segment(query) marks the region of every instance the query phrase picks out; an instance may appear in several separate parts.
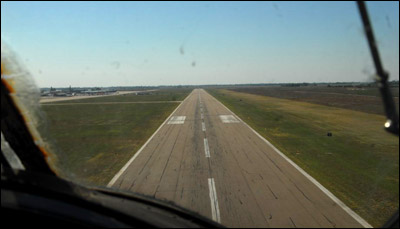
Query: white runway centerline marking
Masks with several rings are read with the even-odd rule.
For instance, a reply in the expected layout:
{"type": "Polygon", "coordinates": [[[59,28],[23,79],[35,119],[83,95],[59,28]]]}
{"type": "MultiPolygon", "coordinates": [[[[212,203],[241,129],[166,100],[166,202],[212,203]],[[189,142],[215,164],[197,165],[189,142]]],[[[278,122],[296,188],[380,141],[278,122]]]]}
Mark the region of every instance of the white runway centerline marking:
{"type": "Polygon", "coordinates": [[[207,138],[204,138],[204,142],[205,154],[207,158],[210,158],[210,154],[208,142],[207,138]]]}
{"type": "Polygon", "coordinates": [[[209,188],[209,192],[211,204],[212,218],[215,221],[219,223],[221,222],[220,215],[219,206],[217,196],[214,179],[213,178],[209,178],[208,180],[209,188]]]}
{"type": "Polygon", "coordinates": [[[186,116],[172,116],[168,122],[167,124],[184,124],[184,122],[186,118],[186,116]]]}
{"type": "Polygon", "coordinates": [[[202,122],[202,131],[204,131],[205,133],[206,129],[205,124],[206,123],[202,122]]]}
{"type": "Polygon", "coordinates": [[[220,118],[223,123],[239,123],[239,120],[237,119],[232,115],[219,115],[220,118]]]}
{"type": "Polygon", "coordinates": [[[204,116],[205,115],[201,114],[201,119],[204,120],[204,116]]]}

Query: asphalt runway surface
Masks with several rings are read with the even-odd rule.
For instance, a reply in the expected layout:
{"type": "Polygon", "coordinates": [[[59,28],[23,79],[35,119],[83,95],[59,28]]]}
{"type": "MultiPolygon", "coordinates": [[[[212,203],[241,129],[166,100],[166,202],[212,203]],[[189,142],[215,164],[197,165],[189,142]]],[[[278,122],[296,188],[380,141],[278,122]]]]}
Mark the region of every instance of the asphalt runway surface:
{"type": "Polygon", "coordinates": [[[196,89],[185,99],[145,144],[109,183],[109,187],[143,194],[159,199],[168,201],[210,218],[228,227],[368,227],[371,226],[345,205],[326,189],[252,129],[212,96],[202,89],[196,89]]]}

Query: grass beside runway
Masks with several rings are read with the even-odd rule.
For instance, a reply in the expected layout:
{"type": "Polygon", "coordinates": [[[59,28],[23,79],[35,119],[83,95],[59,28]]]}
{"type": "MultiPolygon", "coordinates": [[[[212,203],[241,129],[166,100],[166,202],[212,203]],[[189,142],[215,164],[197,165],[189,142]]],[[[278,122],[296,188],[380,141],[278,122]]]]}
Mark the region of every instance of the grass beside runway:
{"type": "MultiPolygon", "coordinates": [[[[61,170],[63,174],[74,180],[91,185],[106,185],[112,178],[146,141],[180,103],[161,103],[101,104],[94,104],[104,102],[156,101],[171,100],[172,96],[179,100],[183,100],[192,90],[168,90],[168,92],[162,91],[156,95],[99,97],[90,99],[74,100],[72,105],[54,106],[41,106],[48,120],[47,130],[42,127],[42,134],[47,141],[51,142],[52,148],[58,158],[57,165],[61,170]],[[93,103],[82,105],[75,103],[84,101],[93,103]]],[[[63,104],[68,102],[63,100],[63,104]]]]}
{"type": "Polygon", "coordinates": [[[384,116],[321,105],[237,92],[226,90],[211,89],[207,91],[224,104],[259,133],[267,139],[297,164],[317,180],[351,208],[375,227],[381,226],[399,208],[399,139],[385,132],[382,126],[385,120],[384,116]],[[332,137],[327,136],[327,132],[332,132],[332,137]]]}

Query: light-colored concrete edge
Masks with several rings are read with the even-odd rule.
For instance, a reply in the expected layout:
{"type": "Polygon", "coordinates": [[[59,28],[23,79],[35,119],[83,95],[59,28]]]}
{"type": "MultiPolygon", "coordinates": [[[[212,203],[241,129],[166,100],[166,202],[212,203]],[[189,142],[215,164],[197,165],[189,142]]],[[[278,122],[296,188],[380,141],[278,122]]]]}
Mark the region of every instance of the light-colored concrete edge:
{"type": "Polygon", "coordinates": [[[301,168],[284,154],[274,146],[267,140],[251,127],[233,112],[222,103],[207,92],[204,90],[207,94],[211,96],[213,99],[219,103],[235,116],[235,117],[248,127],[253,132],[273,149],[296,169],[308,179],[315,185],[324,193],[329,197],[346,212],[365,228],[373,228],[369,223],[356,213],[352,210],[345,204],[333,194],[316,180],[310,175],[301,168]]]}
{"type": "Polygon", "coordinates": [[[114,184],[118,179],[126,170],[131,164],[140,154],[142,151],[148,144],[159,131],[167,122],[172,116],[186,100],[190,97],[193,92],[193,90],[175,109],[166,119],[153,134],[145,143],[134,155],[121,169],[111,180],[108,184],[107,187],[112,187],[114,184]]]}

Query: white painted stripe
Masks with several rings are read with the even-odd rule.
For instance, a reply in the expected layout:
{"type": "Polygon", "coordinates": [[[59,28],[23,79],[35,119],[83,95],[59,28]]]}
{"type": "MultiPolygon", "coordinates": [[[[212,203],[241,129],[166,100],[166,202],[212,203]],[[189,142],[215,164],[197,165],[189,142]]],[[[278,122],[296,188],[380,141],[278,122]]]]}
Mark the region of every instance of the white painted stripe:
{"type": "Polygon", "coordinates": [[[209,178],[208,180],[209,188],[209,192],[211,204],[212,219],[217,222],[220,223],[221,223],[219,207],[217,196],[214,179],[213,178],[209,178]]]}
{"type": "Polygon", "coordinates": [[[219,101],[210,95],[214,100],[220,104],[226,109],[230,112],[239,120],[247,126],[253,132],[273,149],[296,169],[308,179],[330,198],[345,211],[364,227],[367,228],[373,228],[370,224],[351,209],[327,189],[316,180],[310,175],[301,168],[285,155],[257,132],[255,130],[242,120],[228,108],[223,104],[219,101]]]}
{"type": "Polygon", "coordinates": [[[204,116],[205,115],[201,114],[201,119],[204,120],[204,116]]]}
{"type": "Polygon", "coordinates": [[[168,122],[167,124],[184,124],[184,122],[186,118],[186,116],[172,116],[168,122]]]}
{"type": "Polygon", "coordinates": [[[220,118],[223,123],[239,123],[239,120],[237,119],[232,115],[219,115],[220,118]]]}
{"type": "Polygon", "coordinates": [[[135,154],[121,169],[112,179],[108,184],[107,187],[111,187],[126,170],[130,165],[139,155],[142,151],[148,144],[159,131],[167,122],[170,118],[179,108],[191,95],[194,92],[192,92],[184,99],[170,115],[160,126],[153,134],[145,143],[135,154]]]}
{"type": "Polygon", "coordinates": [[[206,129],[205,124],[206,123],[202,122],[202,131],[204,131],[205,133],[206,129]]]}
{"type": "Polygon", "coordinates": [[[5,158],[10,166],[11,166],[11,168],[19,170],[25,170],[25,168],[24,166],[17,155],[14,151],[9,145],[1,132],[1,149],[5,158]]]}
{"type": "Polygon", "coordinates": [[[204,138],[204,142],[205,154],[207,158],[210,158],[210,154],[208,142],[207,138],[204,138]]]}

